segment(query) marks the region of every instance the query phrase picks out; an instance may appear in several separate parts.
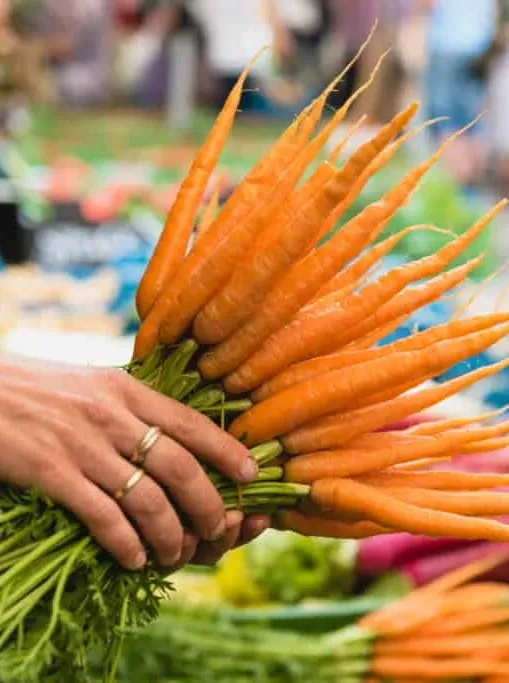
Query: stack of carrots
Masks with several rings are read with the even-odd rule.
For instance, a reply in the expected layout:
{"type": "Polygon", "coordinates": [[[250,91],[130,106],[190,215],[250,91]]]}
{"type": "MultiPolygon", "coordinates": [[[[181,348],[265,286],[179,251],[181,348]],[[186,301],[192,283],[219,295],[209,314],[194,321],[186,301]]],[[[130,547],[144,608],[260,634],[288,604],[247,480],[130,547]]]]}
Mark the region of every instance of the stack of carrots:
{"type": "Polygon", "coordinates": [[[447,574],[430,584],[414,591],[405,598],[360,620],[356,627],[362,632],[372,632],[374,640],[369,676],[363,683],[381,683],[385,681],[403,683],[431,681],[471,681],[487,683],[501,683],[509,680],[509,634],[507,630],[509,589],[505,584],[483,582],[466,585],[466,582],[496,565],[501,557],[492,557],[447,574]]]}
{"type": "Polygon", "coordinates": [[[137,305],[141,323],[129,372],[153,387],[209,415],[250,447],[261,468],[258,481],[239,490],[210,472],[228,507],[274,512],[279,526],[306,534],[358,538],[397,531],[438,536],[509,542],[509,527],[493,518],[509,513],[509,496],[495,490],[509,483],[506,476],[423,470],[427,465],[457,453],[479,453],[509,444],[509,423],[491,425],[489,414],[380,433],[379,429],[429,407],[508,366],[507,360],[431,388],[419,385],[493,345],[509,333],[509,313],[501,312],[454,320],[386,346],[377,343],[419,309],[460,285],[481,262],[482,255],[458,266],[454,263],[508,203],[502,200],[468,230],[431,255],[408,263],[377,277],[375,268],[408,231],[439,229],[431,225],[410,226],[398,235],[383,239],[384,227],[415,191],[424,175],[463,131],[456,133],[434,154],[411,170],[393,189],[349,221],[327,241],[326,237],[368,182],[420,128],[406,130],[418,110],[418,103],[408,105],[339,167],[337,161],[344,139],[325,160],[312,167],[327,141],[359,95],[369,87],[383,61],[381,57],[368,81],[324,124],[320,124],[328,96],[344,73],[301,113],[248,174],[218,213],[214,204],[204,212],[192,249],[188,249],[202,196],[228,136],[250,66],[241,75],[183,183],[138,290],[137,305]]]}

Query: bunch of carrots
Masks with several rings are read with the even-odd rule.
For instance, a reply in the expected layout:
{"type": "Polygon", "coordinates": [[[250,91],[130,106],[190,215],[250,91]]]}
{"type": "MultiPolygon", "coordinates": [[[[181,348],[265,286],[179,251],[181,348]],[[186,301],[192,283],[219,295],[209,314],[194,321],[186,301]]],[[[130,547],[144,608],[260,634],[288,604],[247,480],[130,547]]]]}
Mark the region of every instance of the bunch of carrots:
{"type": "Polygon", "coordinates": [[[400,530],[423,535],[509,541],[509,527],[492,518],[509,513],[509,497],[495,490],[509,482],[505,476],[422,470],[426,465],[456,453],[479,453],[509,444],[509,424],[490,424],[492,414],[419,426],[399,432],[377,430],[433,405],[508,366],[507,360],[429,389],[418,386],[498,342],[509,332],[509,313],[500,313],[457,319],[385,346],[377,343],[420,308],[460,285],[481,262],[482,255],[458,266],[454,263],[508,203],[502,200],[461,236],[454,237],[434,254],[397,267],[378,277],[372,273],[403,236],[416,230],[439,230],[433,225],[412,226],[383,240],[384,227],[418,187],[419,181],[463,131],[453,134],[437,152],[411,170],[393,189],[348,222],[328,240],[323,241],[366,184],[420,128],[405,131],[419,107],[412,102],[338,167],[337,158],[351,131],[328,157],[305,174],[354,101],[370,86],[383,60],[382,56],[367,82],[323,125],[319,125],[328,96],[343,74],[300,114],[238,186],[219,213],[214,203],[202,215],[193,247],[187,251],[203,192],[228,136],[249,68],[242,74],[185,179],[139,288],[136,302],[141,321],[130,372],[153,387],[177,397],[221,420],[221,424],[251,448],[260,466],[259,480],[239,491],[211,472],[228,507],[241,507],[245,512],[273,511],[280,527],[305,534],[358,538],[400,530]],[[184,348],[189,349],[188,363],[180,366],[176,379],[174,355],[184,348]]]}
{"type": "Polygon", "coordinates": [[[509,662],[508,651],[509,635],[507,631],[509,590],[505,584],[491,582],[465,583],[497,565],[501,557],[493,556],[449,573],[429,584],[414,591],[401,600],[361,619],[357,625],[360,630],[375,635],[369,678],[364,679],[364,683],[381,683],[385,681],[403,683],[431,681],[472,681],[486,683],[501,683],[509,679],[509,662]]]}
{"type": "MultiPolygon", "coordinates": [[[[260,467],[257,481],[241,488],[214,471],[208,473],[229,509],[272,513],[279,527],[313,535],[356,538],[401,531],[430,536],[509,542],[509,527],[495,518],[509,514],[509,497],[498,490],[509,483],[505,475],[424,469],[457,453],[480,453],[509,444],[509,423],[491,424],[493,413],[381,433],[380,429],[433,405],[508,366],[505,360],[429,389],[419,385],[498,342],[509,332],[509,313],[493,313],[449,322],[387,346],[377,344],[414,312],[460,285],[479,264],[482,256],[457,266],[455,262],[508,203],[501,201],[461,236],[453,238],[436,253],[375,276],[381,259],[410,231],[439,229],[432,225],[410,226],[397,235],[383,239],[384,227],[415,191],[424,175],[463,131],[456,133],[434,154],[411,170],[394,188],[349,221],[328,240],[323,241],[366,184],[420,128],[406,130],[419,107],[412,102],[340,166],[337,161],[348,136],[363,121],[357,122],[324,162],[313,163],[356,99],[371,85],[383,61],[382,56],[368,80],[324,125],[320,125],[328,97],[344,73],[301,113],[247,175],[218,212],[217,192],[201,217],[192,248],[190,244],[202,198],[232,126],[250,65],[239,78],[182,184],[137,293],[137,306],[141,323],[128,372],[155,389],[204,413],[246,444],[260,467]]],[[[140,573],[124,572],[72,516],[37,493],[0,487],[0,678],[7,683],[26,683],[49,679],[85,681],[87,653],[99,644],[108,648],[104,680],[113,683],[125,632],[154,620],[168,584],[151,562],[140,573]]]]}

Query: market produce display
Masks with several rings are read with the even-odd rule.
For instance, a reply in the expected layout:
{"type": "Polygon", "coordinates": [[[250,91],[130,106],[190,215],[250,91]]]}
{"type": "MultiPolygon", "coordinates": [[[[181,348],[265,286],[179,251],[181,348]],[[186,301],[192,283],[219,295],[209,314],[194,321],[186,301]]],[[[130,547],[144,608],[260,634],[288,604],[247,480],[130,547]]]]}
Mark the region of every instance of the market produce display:
{"type": "MultiPolygon", "coordinates": [[[[508,443],[508,423],[490,424],[493,413],[417,426],[403,431],[375,431],[432,405],[509,365],[508,360],[474,371],[436,387],[419,389],[420,384],[491,346],[509,333],[509,314],[496,312],[470,319],[452,321],[385,347],[375,344],[413,312],[461,283],[482,262],[482,255],[446,271],[506,205],[503,200],[467,230],[429,256],[401,265],[374,279],[367,277],[394,240],[372,253],[371,246],[443,152],[462,131],[319,246],[374,173],[380,171],[399,144],[392,141],[411,121],[419,106],[411,103],[337,169],[334,152],[302,184],[298,183],[352,103],[375,77],[378,64],[368,82],[314,135],[333,84],[298,117],[242,181],[211,223],[209,218],[189,251],[189,243],[203,196],[233,122],[248,69],[242,74],[181,186],[138,291],[137,306],[142,321],[128,373],[157,390],[204,413],[247,444],[260,469],[256,483],[240,487],[213,471],[208,472],[228,509],[271,512],[278,526],[311,535],[356,538],[401,531],[434,536],[508,542],[509,527],[492,518],[509,513],[509,498],[493,489],[508,483],[501,473],[488,480],[451,471],[448,490],[443,490],[444,471],[429,470],[426,482],[414,475],[423,467],[458,452],[475,453],[497,449],[508,443]],[[468,488],[466,498],[456,492],[468,488]]],[[[169,596],[170,586],[152,563],[139,573],[124,572],[99,548],[78,521],[38,494],[2,487],[0,494],[0,583],[3,609],[0,618],[0,679],[4,681],[85,680],[88,654],[95,646],[107,646],[103,680],[114,681],[125,632],[155,619],[161,599],[169,596]]],[[[365,658],[341,661],[341,639],[351,637],[342,633],[324,669],[358,681],[371,667],[375,675],[419,676],[427,670],[422,662],[403,663],[382,651],[368,666],[365,658]]],[[[502,663],[478,659],[475,671],[479,676],[504,672],[502,663]]],[[[381,616],[360,637],[361,650],[387,622],[381,616]]],[[[432,669],[444,677],[461,674],[458,662],[441,664],[432,669]]],[[[416,598],[410,611],[415,618],[429,601],[416,598]]]]}
{"type": "Polygon", "coordinates": [[[256,681],[260,683],[304,683],[311,680],[321,683],[400,683],[412,681],[448,681],[452,683],[493,683],[506,680],[508,675],[507,650],[509,613],[507,607],[509,586],[485,581],[467,585],[469,581],[497,565],[502,560],[500,555],[468,564],[365,615],[351,617],[351,621],[343,627],[316,634],[282,630],[255,622],[236,622],[227,611],[216,608],[205,609],[180,602],[165,605],[158,622],[138,635],[130,644],[120,668],[120,681],[127,683],[148,680],[158,683],[173,681],[214,681],[224,683],[256,681]]]}

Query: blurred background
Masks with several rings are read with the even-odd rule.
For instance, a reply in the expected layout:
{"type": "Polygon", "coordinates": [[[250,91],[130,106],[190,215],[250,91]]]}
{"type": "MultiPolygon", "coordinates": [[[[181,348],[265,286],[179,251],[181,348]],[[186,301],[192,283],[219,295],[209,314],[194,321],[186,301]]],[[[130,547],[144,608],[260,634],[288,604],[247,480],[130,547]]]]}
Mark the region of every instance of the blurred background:
{"type": "MultiPolygon", "coordinates": [[[[242,68],[262,45],[272,46],[252,68],[232,136],[204,199],[205,203],[217,186],[224,202],[238,181],[299,110],[313,98],[352,59],[377,19],[379,25],[372,41],[329,99],[328,112],[334,112],[369,74],[380,55],[390,47],[377,81],[357,102],[335,136],[339,139],[362,114],[368,115],[343,152],[347,155],[414,97],[422,101],[421,121],[441,116],[441,120],[414,137],[404,150],[371,182],[351,210],[355,212],[384,193],[413,164],[431,152],[450,132],[468,124],[483,110],[488,112],[454,144],[440,164],[429,174],[411,202],[397,213],[388,230],[425,222],[459,232],[476,220],[491,202],[509,190],[509,2],[497,0],[159,0],[0,0],[0,343],[4,349],[80,362],[119,363],[129,358],[136,321],[133,305],[135,289],[183,175],[242,68]]],[[[471,302],[469,310],[504,307],[507,290],[504,267],[509,251],[504,217],[475,245],[474,251],[487,253],[476,278],[491,276],[481,287],[478,280],[460,294],[471,302]]],[[[415,232],[400,242],[399,252],[386,263],[430,253],[445,236],[431,232],[415,232]]],[[[410,324],[426,326],[449,316],[458,299],[450,298],[423,311],[410,324]]],[[[494,387],[490,398],[508,399],[504,387],[494,387]]]]}

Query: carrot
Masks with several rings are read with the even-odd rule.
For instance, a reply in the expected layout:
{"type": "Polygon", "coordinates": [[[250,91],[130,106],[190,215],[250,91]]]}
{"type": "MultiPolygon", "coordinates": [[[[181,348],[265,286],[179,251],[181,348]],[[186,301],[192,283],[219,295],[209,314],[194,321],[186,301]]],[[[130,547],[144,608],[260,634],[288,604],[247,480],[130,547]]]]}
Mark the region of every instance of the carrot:
{"type": "Polygon", "coordinates": [[[390,469],[363,475],[358,478],[361,483],[384,488],[393,486],[400,487],[414,487],[424,489],[439,489],[443,491],[472,491],[509,486],[509,474],[474,473],[466,472],[439,470],[428,472],[415,472],[390,469]]]}
{"type": "Polygon", "coordinates": [[[360,539],[381,534],[393,533],[392,531],[381,526],[370,522],[359,522],[349,523],[334,519],[304,514],[296,510],[289,509],[283,510],[278,514],[278,527],[282,529],[296,532],[302,535],[320,537],[360,539]]]}
{"type": "Polygon", "coordinates": [[[479,353],[504,337],[509,331],[509,324],[497,327],[455,339],[441,341],[417,351],[406,351],[341,370],[334,370],[325,375],[314,377],[296,386],[285,390],[254,406],[236,419],[230,427],[231,433],[239,438],[246,437],[248,444],[252,445],[289,432],[313,419],[345,409],[350,402],[421,376],[425,374],[440,374],[457,363],[479,353]]]}
{"type": "Polygon", "coordinates": [[[214,188],[212,195],[209,202],[203,211],[196,233],[196,239],[199,239],[213,223],[215,219],[219,203],[219,199],[221,186],[222,177],[219,177],[214,188]]]}
{"type": "Polygon", "coordinates": [[[332,150],[325,162],[320,163],[313,173],[301,187],[296,189],[292,200],[298,205],[321,189],[335,176],[336,172],[334,165],[342,151],[351,138],[366,120],[366,116],[364,114],[356,123],[351,126],[347,133],[332,150]]]}
{"type": "Polygon", "coordinates": [[[359,627],[369,630],[375,629],[380,635],[398,635],[407,634],[427,623],[433,623],[433,619],[442,614],[447,604],[448,593],[454,590],[456,598],[458,588],[500,565],[508,557],[501,553],[479,559],[445,574],[426,585],[414,591],[406,597],[362,618],[358,623],[359,627]]]}
{"type": "Polygon", "coordinates": [[[236,84],[229,95],[222,110],[217,117],[206,141],[197,154],[189,172],[179,190],[175,201],[167,217],[163,231],[155,250],[140,283],[136,298],[137,309],[141,319],[145,319],[165,285],[170,281],[186,252],[197,212],[210,177],[218,160],[232,126],[242,94],[244,83],[255,61],[266,48],[258,52],[241,74],[236,84]]]}
{"type": "Polygon", "coordinates": [[[421,508],[405,503],[374,488],[355,481],[344,479],[324,479],[314,483],[311,488],[311,500],[325,511],[340,514],[342,510],[362,514],[374,522],[385,527],[416,534],[441,537],[453,537],[474,540],[490,540],[505,543],[509,538],[509,527],[499,522],[489,520],[465,518],[459,515],[421,508]]]}
{"type": "Polygon", "coordinates": [[[479,414],[475,416],[448,419],[446,420],[434,420],[421,424],[416,425],[406,430],[409,434],[430,435],[440,433],[444,431],[461,427],[474,425],[496,417],[504,413],[508,409],[504,406],[503,408],[479,414]]]}
{"type": "MultiPolygon", "coordinates": [[[[308,303],[324,284],[349,261],[356,256],[369,241],[378,235],[392,215],[402,206],[423,176],[453,140],[453,135],[430,159],[414,169],[380,201],[369,206],[347,224],[320,249],[312,252],[293,267],[271,291],[251,318],[228,339],[202,358],[201,371],[206,378],[213,379],[230,372],[249,359],[255,351],[274,332],[288,323],[304,304],[308,303]]],[[[232,385],[243,385],[242,371],[230,381],[232,385]]],[[[250,375],[250,365],[246,363],[245,373],[250,375]]],[[[424,260],[427,265],[431,262],[424,260]]]]}
{"type": "Polygon", "coordinates": [[[381,404],[333,415],[316,420],[286,435],[283,439],[284,447],[291,453],[298,453],[340,446],[363,434],[409,416],[437,404],[460,391],[509,367],[509,360],[481,368],[439,385],[394,399],[381,404]]]}
{"type": "Polygon", "coordinates": [[[482,651],[491,647],[507,647],[509,643],[509,633],[492,630],[477,634],[436,638],[430,637],[414,637],[386,642],[382,641],[375,644],[375,657],[416,655],[431,656],[464,656],[478,649],[482,651]]]}
{"type": "Polygon", "coordinates": [[[482,452],[490,452],[503,449],[509,446],[509,437],[499,438],[488,439],[478,442],[474,442],[469,444],[465,444],[459,448],[458,453],[469,454],[478,454],[482,452]]]}
{"type": "Polygon", "coordinates": [[[324,297],[328,295],[342,290],[353,282],[357,282],[362,276],[369,272],[371,268],[394,249],[400,241],[410,234],[418,230],[432,230],[438,232],[444,232],[435,226],[423,225],[416,225],[408,227],[401,231],[391,236],[369,249],[348,267],[338,273],[325,285],[321,288],[316,296],[308,306],[312,306],[317,303],[324,297]]]}
{"type": "Polygon", "coordinates": [[[450,454],[463,444],[491,436],[507,433],[509,426],[505,424],[473,429],[454,430],[433,436],[417,436],[412,440],[401,439],[377,449],[365,449],[353,442],[346,448],[334,450],[324,450],[297,456],[289,460],[285,468],[285,476],[288,480],[300,483],[309,483],[324,478],[357,476],[414,460],[450,454]]]}
{"type": "MultiPolygon", "coordinates": [[[[479,223],[473,229],[431,256],[399,267],[383,275],[358,293],[354,293],[335,309],[307,313],[303,312],[290,323],[276,332],[242,365],[227,380],[225,385],[229,391],[241,393],[250,389],[273,376],[287,365],[336,349],[388,320],[387,311],[382,310],[383,306],[410,283],[439,272],[465,248],[479,229],[479,223]]],[[[464,280],[470,272],[476,268],[483,259],[482,255],[425,284],[417,293],[417,300],[427,299],[432,300],[464,280]]],[[[216,350],[216,367],[213,371],[227,369],[216,350]]],[[[415,294],[409,289],[404,298],[415,298],[415,294]]],[[[210,364],[204,363],[207,372],[210,364]]]]}
{"type": "MultiPolygon", "coordinates": [[[[369,339],[377,341],[391,332],[406,320],[417,310],[439,299],[442,295],[458,286],[477,266],[482,260],[484,255],[480,255],[475,259],[449,271],[436,276],[419,286],[408,287],[399,293],[383,305],[369,317],[355,326],[349,336],[365,341],[369,339]]],[[[346,344],[345,350],[350,346],[346,344]]]]}
{"type": "Polygon", "coordinates": [[[446,620],[440,620],[421,627],[421,632],[431,635],[431,634],[442,635],[455,634],[478,630],[488,626],[509,623],[509,608],[503,607],[490,607],[484,606],[474,612],[461,613],[451,616],[446,620]]]}
{"type": "MultiPolygon", "coordinates": [[[[196,318],[194,329],[194,337],[201,343],[216,343],[222,341],[240,326],[263,300],[265,295],[303,253],[324,220],[345,197],[354,179],[417,112],[418,104],[413,103],[399,114],[372,139],[358,150],[325,186],[319,187],[296,202],[291,200],[282,206],[265,230],[260,235],[241,263],[236,267],[228,283],[205,307],[196,318]]],[[[316,153],[312,143],[302,158],[306,168],[316,153]]]]}
{"type": "MultiPolygon", "coordinates": [[[[501,313],[474,317],[474,318],[451,322],[436,326],[386,345],[369,349],[357,351],[344,350],[298,363],[289,367],[258,388],[253,394],[254,401],[259,401],[310,378],[330,371],[334,369],[340,369],[380,357],[388,356],[396,352],[421,349],[430,344],[442,340],[460,337],[475,331],[479,331],[500,323],[509,322],[509,315],[501,313]]],[[[425,425],[422,429],[432,429],[433,425],[425,425]]]]}
{"type": "MultiPolygon", "coordinates": [[[[344,351],[359,350],[367,349],[384,339],[400,326],[412,315],[413,311],[409,313],[407,312],[392,320],[388,323],[379,327],[377,327],[369,333],[362,334],[362,329],[360,332],[361,336],[356,340],[351,342],[344,347],[344,351]]],[[[397,298],[402,295],[397,295],[397,298]]]]}
{"type": "Polygon", "coordinates": [[[314,241],[313,246],[319,243],[335,226],[340,217],[346,212],[357,198],[365,186],[374,175],[384,168],[409,140],[427,128],[443,119],[438,118],[424,122],[421,126],[402,135],[390,145],[381,151],[363,172],[359,175],[348,194],[341,204],[337,207],[324,224],[318,236],[314,241]]]}
{"type": "Polygon", "coordinates": [[[505,493],[500,493],[483,491],[467,492],[455,492],[414,488],[404,488],[388,486],[383,488],[386,493],[404,502],[420,507],[433,510],[440,510],[457,514],[468,517],[475,516],[493,517],[509,514],[509,496],[505,493]]]}
{"type": "Polygon", "coordinates": [[[421,676],[426,679],[445,679],[453,677],[476,677],[494,674],[503,675],[509,677],[509,664],[479,657],[471,657],[458,659],[454,658],[437,660],[423,657],[382,657],[374,659],[371,667],[374,674],[382,677],[397,678],[404,676],[421,676]]]}
{"type": "MultiPolygon", "coordinates": [[[[176,273],[171,288],[166,288],[154,307],[152,319],[145,329],[141,328],[134,356],[143,357],[155,346],[158,333],[162,341],[172,343],[185,331],[195,316],[227,281],[233,268],[263,224],[267,222],[272,212],[272,205],[276,205],[283,200],[290,189],[289,184],[279,182],[283,171],[292,160],[296,169],[295,156],[302,148],[300,137],[296,145],[291,143],[292,137],[284,134],[282,138],[256,166],[238,187],[222,210],[217,219],[197,246],[196,250],[186,258],[176,273]],[[273,200],[269,211],[264,201],[271,196],[273,200]]],[[[367,82],[359,88],[311,143],[316,154],[357,97],[370,86],[382,61],[382,56],[367,82]]]]}

